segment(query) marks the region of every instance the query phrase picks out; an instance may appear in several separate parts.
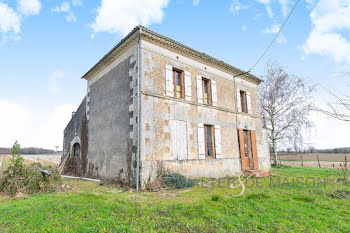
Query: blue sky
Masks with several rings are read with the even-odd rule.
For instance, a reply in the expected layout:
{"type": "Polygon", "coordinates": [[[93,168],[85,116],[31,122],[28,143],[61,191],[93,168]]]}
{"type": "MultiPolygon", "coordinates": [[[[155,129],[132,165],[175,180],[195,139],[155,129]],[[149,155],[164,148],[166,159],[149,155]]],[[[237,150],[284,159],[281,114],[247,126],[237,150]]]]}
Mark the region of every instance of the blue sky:
{"type": "MultiPolygon", "coordinates": [[[[71,112],[77,108],[86,92],[86,81],[79,78],[137,24],[142,24],[149,28],[242,69],[247,70],[252,66],[272,39],[296,0],[222,0],[218,1],[200,0],[130,0],[126,1],[114,0],[91,1],[81,0],[0,0],[0,131],[0,146],[11,146],[16,138],[24,146],[35,146],[49,148],[62,147],[63,130],[70,118],[71,112]]],[[[350,80],[340,76],[339,72],[350,71],[350,0],[300,0],[299,4],[279,37],[265,57],[252,72],[258,76],[263,75],[267,61],[277,61],[291,73],[304,77],[311,82],[315,81],[328,88],[346,93],[349,89],[350,80]]],[[[344,146],[349,146],[350,127],[344,123],[330,119],[318,114],[312,114],[316,127],[306,136],[314,146],[321,148],[344,146]],[[333,134],[338,137],[328,137],[333,134]]],[[[315,95],[315,101],[320,105],[324,105],[329,99],[322,86],[315,95]]]]}

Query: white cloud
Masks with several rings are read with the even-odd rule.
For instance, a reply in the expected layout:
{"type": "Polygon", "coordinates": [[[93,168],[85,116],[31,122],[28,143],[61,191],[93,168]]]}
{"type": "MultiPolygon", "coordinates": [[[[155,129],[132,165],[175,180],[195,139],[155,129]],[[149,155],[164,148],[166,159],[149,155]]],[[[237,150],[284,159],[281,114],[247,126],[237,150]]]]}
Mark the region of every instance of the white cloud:
{"type": "Polygon", "coordinates": [[[75,13],[70,12],[69,14],[65,16],[66,21],[69,22],[76,22],[77,21],[77,17],[73,14],[75,13]]]}
{"type": "Polygon", "coordinates": [[[302,47],[305,55],[314,54],[329,56],[335,61],[339,63],[345,62],[350,64],[350,39],[344,35],[349,35],[350,29],[350,2],[347,0],[320,0],[310,14],[312,25],[312,29],[306,41],[302,47]]]}
{"type": "Polygon", "coordinates": [[[272,9],[270,5],[266,5],[266,10],[268,14],[269,18],[273,18],[274,14],[273,15],[272,9]]]}
{"type": "Polygon", "coordinates": [[[71,118],[72,111],[76,111],[78,106],[70,104],[56,105],[44,110],[41,108],[39,112],[34,108],[7,100],[0,100],[0,109],[2,110],[2,114],[0,114],[0,147],[11,147],[16,140],[18,140],[22,147],[28,147],[32,146],[53,149],[58,145],[61,150],[63,139],[63,130],[71,118]]]}
{"type": "Polygon", "coordinates": [[[201,0],[193,0],[192,4],[194,5],[192,6],[196,6],[199,5],[200,1],[201,0]]]}
{"type": "Polygon", "coordinates": [[[232,14],[234,15],[238,15],[239,11],[244,10],[249,8],[249,6],[241,3],[239,0],[232,0],[231,4],[229,9],[232,14]]]}
{"type": "Polygon", "coordinates": [[[21,14],[26,15],[38,15],[40,12],[41,8],[41,4],[39,0],[18,0],[18,10],[21,14]]]}
{"type": "Polygon", "coordinates": [[[246,25],[242,25],[241,28],[242,31],[246,31],[248,29],[246,25]]]}
{"type": "Polygon", "coordinates": [[[11,146],[17,140],[24,139],[19,135],[23,135],[26,126],[28,122],[28,110],[24,107],[20,105],[11,102],[7,100],[0,100],[0,108],[2,113],[0,115],[0,140],[1,146],[11,146]]]}
{"type": "Polygon", "coordinates": [[[161,23],[164,15],[163,8],[167,7],[169,0],[130,0],[126,1],[122,0],[102,0],[100,6],[97,11],[98,13],[94,21],[91,26],[93,30],[93,35],[99,32],[117,33],[121,33],[125,35],[136,26],[140,24],[146,26],[155,23],[161,23]]]}
{"type": "Polygon", "coordinates": [[[317,148],[324,149],[340,147],[348,147],[349,143],[348,139],[350,138],[350,125],[335,119],[323,115],[315,112],[311,114],[311,119],[315,126],[310,130],[312,131],[310,137],[308,141],[317,148]],[[329,135],[337,135],[331,137],[329,135]]]}
{"type": "MultiPolygon", "coordinates": [[[[267,28],[262,31],[265,34],[271,34],[276,35],[280,29],[281,25],[279,24],[274,24],[270,27],[272,28],[267,28]]],[[[281,33],[280,33],[276,40],[277,43],[282,44],[287,42],[287,38],[281,33]]]]}
{"type": "Polygon", "coordinates": [[[25,16],[40,14],[41,4],[39,0],[18,0],[17,11],[10,7],[5,3],[0,1],[0,28],[1,38],[0,45],[4,45],[7,42],[11,40],[18,41],[20,38],[21,24],[25,16]]]}
{"type": "Polygon", "coordinates": [[[67,1],[64,1],[61,3],[62,4],[51,9],[52,12],[61,13],[65,13],[65,18],[67,22],[75,22],[77,21],[77,17],[76,16],[72,10],[72,6],[75,7],[83,5],[81,0],[72,0],[71,3],[67,1]]]}
{"type": "Polygon", "coordinates": [[[52,9],[53,12],[66,12],[70,11],[70,3],[65,1],[66,2],[62,2],[60,6],[57,6],[53,8],[52,9]]]}
{"type": "Polygon", "coordinates": [[[71,118],[72,112],[77,110],[77,106],[70,104],[66,104],[62,105],[54,106],[50,113],[46,116],[37,128],[38,130],[37,141],[36,143],[42,147],[52,149],[56,147],[54,146],[59,146],[59,148],[62,148],[63,137],[63,133],[64,129],[68,123],[71,118]]]}
{"type": "Polygon", "coordinates": [[[82,0],[72,0],[72,5],[75,6],[82,6],[83,4],[82,0]]]}
{"type": "Polygon", "coordinates": [[[258,2],[264,4],[265,6],[265,8],[269,17],[269,18],[273,18],[273,14],[274,16],[270,3],[271,5],[271,0],[257,0],[258,2]]]}
{"type": "Polygon", "coordinates": [[[256,0],[259,2],[263,4],[270,4],[271,0],[256,0]]]}
{"type": "Polygon", "coordinates": [[[49,78],[49,91],[55,94],[59,91],[59,89],[57,84],[57,80],[62,79],[64,75],[64,73],[60,70],[55,70],[49,78]]]}
{"type": "Polygon", "coordinates": [[[20,32],[21,23],[21,19],[19,14],[17,13],[11,8],[6,4],[0,2],[0,32],[7,33],[7,32],[11,32],[16,34],[20,32]]]}
{"type": "Polygon", "coordinates": [[[290,0],[278,0],[278,1],[281,6],[282,15],[285,17],[287,16],[289,8],[289,6],[291,2],[290,0]]]}

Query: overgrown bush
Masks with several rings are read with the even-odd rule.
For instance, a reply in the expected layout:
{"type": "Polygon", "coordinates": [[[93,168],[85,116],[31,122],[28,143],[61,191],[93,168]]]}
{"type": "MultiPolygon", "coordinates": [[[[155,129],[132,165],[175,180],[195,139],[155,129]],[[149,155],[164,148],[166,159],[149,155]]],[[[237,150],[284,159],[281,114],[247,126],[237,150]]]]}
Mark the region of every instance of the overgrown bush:
{"type": "Polygon", "coordinates": [[[57,169],[49,166],[44,166],[40,163],[36,163],[26,166],[22,157],[20,154],[20,146],[16,141],[11,151],[12,155],[11,162],[9,166],[0,176],[0,193],[3,193],[7,195],[13,196],[18,193],[23,193],[30,194],[42,192],[52,192],[58,189],[62,183],[61,178],[57,169]],[[51,175],[44,175],[39,169],[47,171],[51,175]]]}
{"type": "Polygon", "coordinates": [[[191,187],[197,184],[197,180],[188,178],[180,174],[174,173],[165,173],[162,177],[163,180],[166,185],[170,187],[178,189],[191,187]]]}

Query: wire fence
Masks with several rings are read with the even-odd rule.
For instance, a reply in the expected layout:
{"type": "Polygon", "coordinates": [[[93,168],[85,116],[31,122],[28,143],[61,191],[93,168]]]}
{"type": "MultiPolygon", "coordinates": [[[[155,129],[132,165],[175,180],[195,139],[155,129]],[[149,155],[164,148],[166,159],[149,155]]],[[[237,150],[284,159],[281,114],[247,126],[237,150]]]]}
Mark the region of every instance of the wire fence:
{"type": "MultiPolygon", "coordinates": [[[[313,154],[279,154],[277,159],[279,164],[282,165],[309,167],[330,168],[337,168],[341,169],[350,167],[348,166],[350,159],[350,154],[324,154],[317,153],[313,154]]],[[[271,155],[271,164],[273,164],[273,155],[271,155]]]]}

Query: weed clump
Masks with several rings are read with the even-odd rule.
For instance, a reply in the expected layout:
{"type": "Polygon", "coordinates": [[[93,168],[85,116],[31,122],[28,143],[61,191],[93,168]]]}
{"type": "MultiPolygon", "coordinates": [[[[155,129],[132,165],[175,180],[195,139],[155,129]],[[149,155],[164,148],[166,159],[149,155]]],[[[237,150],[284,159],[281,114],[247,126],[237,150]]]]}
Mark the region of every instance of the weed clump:
{"type": "Polygon", "coordinates": [[[216,194],[215,194],[211,196],[212,201],[218,202],[221,198],[220,195],[216,194]]]}
{"type": "Polygon", "coordinates": [[[180,174],[174,173],[164,173],[166,174],[162,175],[162,178],[166,186],[171,187],[177,189],[187,188],[192,187],[197,184],[197,180],[188,178],[180,174]]]}
{"type": "Polygon", "coordinates": [[[337,189],[337,191],[336,189],[333,193],[329,194],[330,197],[334,199],[349,199],[350,197],[350,191],[342,190],[337,189]]]}
{"type": "Polygon", "coordinates": [[[11,151],[12,156],[10,165],[0,176],[0,192],[10,196],[14,196],[18,193],[28,194],[39,193],[51,192],[55,191],[59,188],[62,183],[61,178],[57,169],[49,166],[44,166],[39,163],[35,163],[27,166],[24,163],[23,157],[20,154],[20,146],[16,141],[11,151]],[[44,175],[39,169],[45,170],[49,175],[44,175]]]}

